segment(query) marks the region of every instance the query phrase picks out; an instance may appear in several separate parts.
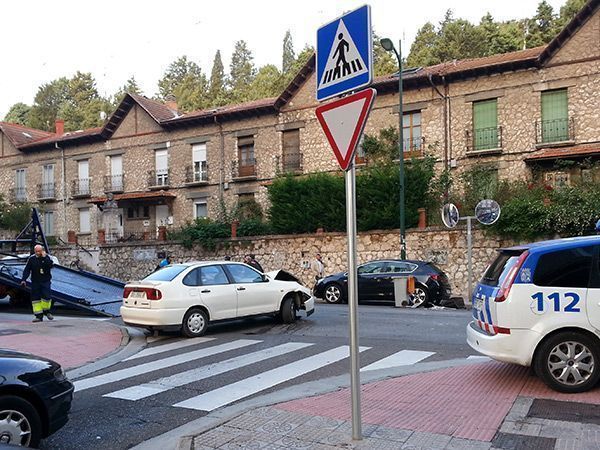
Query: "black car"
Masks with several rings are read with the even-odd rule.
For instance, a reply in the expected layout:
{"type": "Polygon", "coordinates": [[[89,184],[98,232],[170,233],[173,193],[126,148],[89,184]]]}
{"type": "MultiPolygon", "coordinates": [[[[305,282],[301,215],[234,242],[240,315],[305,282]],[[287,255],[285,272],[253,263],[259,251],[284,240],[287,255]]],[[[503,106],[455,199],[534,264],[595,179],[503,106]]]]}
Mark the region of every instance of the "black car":
{"type": "MultiPolygon", "coordinates": [[[[443,271],[436,267],[433,263],[415,260],[376,260],[358,266],[358,301],[394,301],[394,286],[393,279],[400,276],[415,276],[415,291],[413,295],[414,306],[423,306],[440,305],[450,300],[451,287],[447,277],[443,271]]],[[[321,298],[330,303],[339,303],[347,300],[347,273],[340,272],[326,277],[318,281],[313,289],[315,297],[321,298]]]]}
{"type": "Polygon", "coordinates": [[[51,360],[25,353],[8,350],[0,349],[0,445],[5,444],[37,448],[41,439],[49,436],[67,423],[74,389],[73,384],[66,378],[62,368],[59,364],[51,360]]]}

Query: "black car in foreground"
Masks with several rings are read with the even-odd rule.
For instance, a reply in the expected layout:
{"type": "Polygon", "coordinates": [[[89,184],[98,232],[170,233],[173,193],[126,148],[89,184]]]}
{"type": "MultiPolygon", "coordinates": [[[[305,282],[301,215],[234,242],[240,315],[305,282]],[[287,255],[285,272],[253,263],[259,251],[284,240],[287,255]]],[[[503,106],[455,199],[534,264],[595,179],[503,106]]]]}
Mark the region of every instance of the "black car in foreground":
{"type": "MultiPolygon", "coordinates": [[[[421,306],[442,305],[450,300],[451,288],[448,278],[442,270],[436,267],[433,263],[415,260],[376,260],[358,266],[358,301],[385,301],[394,302],[394,283],[392,279],[403,276],[415,276],[415,291],[413,295],[414,306],[421,306]]],[[[340,272],[326,277],[318,281],[313,289],[315,297],[321,298],[330,303],[338,303],[347,301],[347,273],[340,272]]]]}
{"type": "Polygon", "coordinates": [[[73,385],[66,377],[60,365],[56,362],[29,354],[8,350],[0,349],[0,444],[37,448],[41,439],[49,436],[67,423],[74,389],[73,385]]]}

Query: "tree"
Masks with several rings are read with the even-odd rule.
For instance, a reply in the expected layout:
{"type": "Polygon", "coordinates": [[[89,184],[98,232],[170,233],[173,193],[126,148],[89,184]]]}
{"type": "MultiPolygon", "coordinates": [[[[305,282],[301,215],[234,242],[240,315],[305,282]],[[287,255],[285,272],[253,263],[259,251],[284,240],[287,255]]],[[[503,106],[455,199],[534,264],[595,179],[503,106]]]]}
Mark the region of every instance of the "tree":
{"type": "Polygon", "coordinates": [[[583,7],[586,4],[587,0],[567,0],[565,4],[560,8],[560,12],[558,17],[556,18],[555,23],[558,32],[568,24],[583,7]]]}
{"type": "Polygon", "coordinates": [[[484,39],[483,31],[466,20],[462,19],[453,19],[451,15],[447,13],[447,19],[442,24],[439,34],[439,39],[433,53],[438,61],[450,61],[455,59],[476,58],[484,55],[486,43],[484,39]]]}
{"type": "Polygon", "coordinates": [[[218,49],[214,57],[213,64],[209,84],[207,97],[211,106],[221,106],[227,103],[226,81],[225,77],[224,68],[219,50],[218,49]]]}
{"type": "Polygon", "coordinates": [[[201,109],[209,106],[209,100],[207,95],[208,87],[206,78],[203,73],[199,76],[189,73],[175,86],[173,94],[177,100],[178,109],[185,112],[201,109]]]}
{"type": "Polygon", "coordinates": [[[131,76],[125,83],[122,87],[121,86],[113,96],[113,102],[114,107],[117,107],[119,103],[123,100],[124,96],[128,93],[141,95],[143,93],[136,80],[134,76],[131,76]]]}
{"type": "Polygon", "coordinates": [[[271,65],[266,65],[260,68],[250,87],[250,96],[247,100],[251,100],[278,96],[283,89],[282,83],[283,79],[282,74],[275,65],[269,64],[271,65]]]}
{"type": "Polygon", "coordinates": [[[545,1],[547,0],[542,0],[538,5],[535,16],[529,20],[529,27],[526,45],[529,48],[540,46],[549,43],[556,33],[555,16],[552,6],[545,1]]]}
{"type": "Polygon", "coordinates": [[[112,103],[108,100],[100,96],[97,90],[95,80],[91,73],[78,72],[67,83],[68,94],[65,100],[60,106],[58,110],[58,116],[65,120],[65,131],[71,131],[89,128],[98,126],[102,124],[104,119],[113,109],[112,103]]]}
{"type": "Polygon", "coordinates": [[[435,52],[438,40],[438,34],[435,27],[431,22],[426,22],[418,31],[409,53],[406,63],[407,67],[423,67],[433,65],[441,62],[435,52]]]}
{"type": "Polygon", "coordinates": [[[373,31],[373,57],[374,75],[377,76],[387,75],[398,71],[398,66],[397,61],[394,55],[384,49],[383,48],[380,43],[380,37],[373,31]]]}
{"type": "Polygon", "coordinates": [[[287,74],[292,68],[296,59],[291,34],[289,30],[287,30],[283,41],[282,66],[282,73],[287,74]]]}
{"type": "Polygon", "coordinates": [[[489,12],[480,20],[479,28],[483,36],[484,47],[482,56],[486,56],[505,53],[518,50],[522,47],[524,40],[524,34],[523,29],[516,21],[506,22],[496,22],[489,12]]]}
{"type": "Polygon", "coordinates": [[[4,120],[6,122],[27,126],[29,121],[29,116],[31,109],[31,107],[21,102],[12,105],[5,117],[4,120]]]}
{"type": "Polygon", "coordinates": [[[188,76],[195,77],[200,83],[204,76],[200,67],[194,61],[189,61],[185,55],[180,57],[169,65],[163,76],[158,82],[159,90],[159,98],[164,100],[169,95],[174,95],[176,87],[188,76]]]}
{"type": "Polygon", "coordinates": [[[35,97],[34,102],[29,115],[29,127],[47,131],[53,131],[59,109],[69,96],[69,81],[66,77],[62,77],[39,87],[35,97]]]}
{"type": "Polygon", "coordinates": [[[236,42],[231,60],[229,82],[230,90],[233,102],[238,103],[246,101],[251,97],[249,90],[252,83],[256,75],[256,70],[253,61],[253,57],[251,51],[249,50],[245,41],[241,40],[236,42]]]}

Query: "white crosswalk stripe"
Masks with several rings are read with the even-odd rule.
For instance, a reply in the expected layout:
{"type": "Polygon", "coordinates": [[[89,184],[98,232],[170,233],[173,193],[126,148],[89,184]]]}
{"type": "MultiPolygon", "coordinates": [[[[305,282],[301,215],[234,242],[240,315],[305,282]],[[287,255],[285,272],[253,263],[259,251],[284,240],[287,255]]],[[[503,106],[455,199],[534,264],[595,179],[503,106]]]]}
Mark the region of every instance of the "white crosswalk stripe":
{"type": "Polygon", "coordinates": [[[91,388],[130,378],[153,371],[170,367],[224,352],[241,348],[260,343],[263,341],[242,339],[193,351],[146,363],[96,376],[75,381],[74,383],[76,392],[91,388]]]}
{"type": "Polygon", "coordinates": [[[213,340],[216,338],[210,338],[200,337],[191,339],[181,340],[167,344],[159,345],[145,349],[130,357],[125,359],[124,361],[127,361],[140,358],[170,351],[208,342],[213,340]]]}
{"type": "MultiPolygon", "coordinates": [[[[299,360],[219,388],[177,403],[172,406],[205,411],[211,411],[225,405],[244,398],[323,367],[349,357],[349,346],[341,346],[300,360],[299,360]]],[[[360,347],[361,352],[371,347],[360,347]]]]}
{"type": "Polygon", "coordinates": [[[134,386],[104,395],[104,397],[118,398],[129,400],[137,400],[161,393],[182,386],[227,372],[304,348],[314,345],[309,343],[299,343],[291,342],[274,347],[239,356],[195,369],[193,369],[137,386],[134,386]]]}
{"type": "Polygon", "coordinates": [[[403,350],[387,357],[379,360],[361,369],[361,371],[368,371],[380,369],[410,365],[417,363],[435,354],[434,352],[407,350],[403,350]]]}

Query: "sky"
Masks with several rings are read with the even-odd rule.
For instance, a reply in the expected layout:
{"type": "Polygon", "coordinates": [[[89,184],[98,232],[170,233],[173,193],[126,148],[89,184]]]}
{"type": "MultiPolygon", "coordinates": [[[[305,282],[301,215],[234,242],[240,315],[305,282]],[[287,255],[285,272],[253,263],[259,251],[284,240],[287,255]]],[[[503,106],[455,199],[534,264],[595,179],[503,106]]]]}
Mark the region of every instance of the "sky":
{"type": "MultiPolygon", "coordinates": [[[[302,0],[298,2],[265,0],[243,1],[231,0],[211,1],[171,0],[167,1],[107,0],[96,2],[77,0],[22,0],[3,3],[0,36],[3,54],[0,69],[0,121],[15,102],[31,104],[39,86],[62,76],[71,77],[78,71],[89,72],[95,77],[100,95],[110,96],[133,75],[146,95],[151,96],[157,92],[157,82],[172,61],[183,55],[199,64],[205,73],[210,74],[215,53],[219,49],[227,72],[235,41],[245,40],[253,54],[256,67],[271,63],[281,67],[282,42],[286,31],[290,29],[297,54],[306,44],[315,45],[317,29],[322,25],[364,4],[366,0],[302,0]]],[[[497,21],[534,16],[539,0],[422,0],[418,1],[394,0],[371,0],[372,25],[377,34],[397,41],[402,39],[402,51],[407,55],[417,30],[428,21],[439,24],[448,8],[453,9],[455,17],[468,19],[476,24],[488,10],[497,21]]],[[[557,12],[565,0],[548,0],[557,12]]]]}

